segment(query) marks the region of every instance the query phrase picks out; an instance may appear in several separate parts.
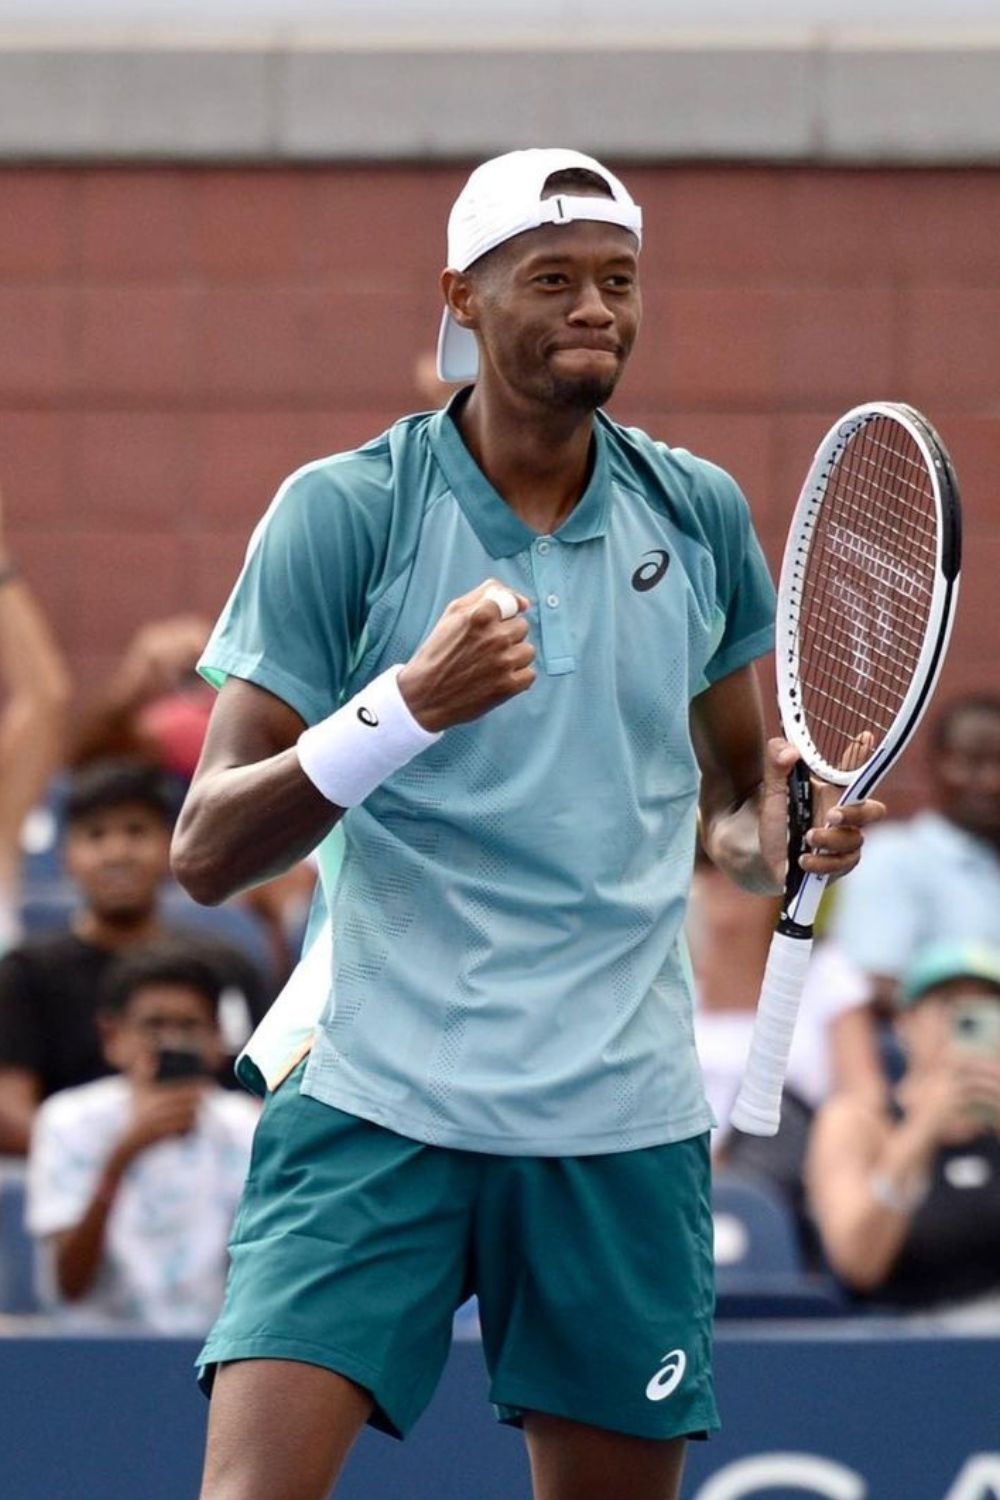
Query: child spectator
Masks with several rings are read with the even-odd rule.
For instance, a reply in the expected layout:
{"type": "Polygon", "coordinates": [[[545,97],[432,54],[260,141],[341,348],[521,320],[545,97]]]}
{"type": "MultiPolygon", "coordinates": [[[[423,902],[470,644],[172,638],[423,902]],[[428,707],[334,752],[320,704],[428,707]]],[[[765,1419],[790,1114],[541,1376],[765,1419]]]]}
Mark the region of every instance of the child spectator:
{"type": "Polygon", "coordinates": [[[28,1225],[40,1243],[41,1294],[58,1315],[77,1323],[130,1323],[168,1334],[197,1334],[209,1327],[221,1303],[226,1269],[228,1232],[245,1175],[257,1110],[250,1098],[221,1089],[212,1079],[222,1054],[217,1012],[221,987],[214,969],[180,942],[158,944],[121,959],[107,975],[101,992],[100,1021],[108,1063],[120,1073],[58,1094],[43,1103],[36,1117],[28,1163],[28,1225]]]}

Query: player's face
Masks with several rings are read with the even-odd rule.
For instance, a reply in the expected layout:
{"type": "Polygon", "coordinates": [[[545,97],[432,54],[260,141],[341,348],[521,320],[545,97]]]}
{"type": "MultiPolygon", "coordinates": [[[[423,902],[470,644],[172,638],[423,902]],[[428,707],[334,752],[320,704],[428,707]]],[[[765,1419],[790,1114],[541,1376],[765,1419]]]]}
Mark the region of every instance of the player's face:
{"type": "Polygon", "coordinates": [[[993,840],[1000,838],[1000,714],[971,708],[958,716],[951,727],[947,746],[936,758],[934,773],[938,801],[943,811],[961,826],[981,837],[993,840]]]}
{"type": "Polygon", "coordinates": [[[65,855],[67,871],[80,890],[88,907],[99,916],[113,921],[142,916],[153,908],[159,886],[167,876],[169,864],[169,830],[163,819],[152,808],[136,803],[96,811],[74,822],[67,833],[65,855]]]}
{"type": "Polygon", "coordinates": [[[641,312],[635,237],[622,227],[594,222],[578,222],[563,226],[546,226],[517,237],[497,252],[496,260],[474,284],[474,311],[482,341],[481,363],[486,381],[494,375],[515,392],[560,409],[592,411],[608,400],[621,376],[638,331],[641,312]]]}

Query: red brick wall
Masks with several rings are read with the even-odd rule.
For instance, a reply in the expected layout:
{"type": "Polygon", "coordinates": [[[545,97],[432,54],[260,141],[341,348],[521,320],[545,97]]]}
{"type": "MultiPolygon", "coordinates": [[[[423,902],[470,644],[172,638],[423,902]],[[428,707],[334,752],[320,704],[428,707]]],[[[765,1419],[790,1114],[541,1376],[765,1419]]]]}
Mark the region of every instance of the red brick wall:
{"type": "MultiPolygon", "coordinates": [[[[293,170],[13,168],[0,171],[0,474],[16,553],[52,612],[86,697],[137,624],[162,613],[195,607],[214,613],[227,593],[251,526],[283,474],[306,459],[361,441],[419,402],[413,386],[413,360],[434,338],[445,213],[464,174],[456,169],[337,168],[293,170]]],[[[1000,563],[1000,176],[997,171],[860,171],[770,167],[642,167],[627,175],[647,214],[645,331],[615,405],[616,414],[723,463],[745,486],[773,560],[812,448],[838,410],[868,397],[905,398],[928,412],[950,444],[963,486],[969,539],[960,618],[943,688],[998,687],[995,591],[1000,563]]]]}

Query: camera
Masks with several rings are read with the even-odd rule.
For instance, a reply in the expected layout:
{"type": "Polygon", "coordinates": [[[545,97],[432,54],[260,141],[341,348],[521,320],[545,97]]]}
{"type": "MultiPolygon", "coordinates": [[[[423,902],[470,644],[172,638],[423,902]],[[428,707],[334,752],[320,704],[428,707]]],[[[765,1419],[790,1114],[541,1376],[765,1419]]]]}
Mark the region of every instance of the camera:
{"type": "Polygon", "coordinates": [[[951,1026],[953,1042],[960,1047],[988,1056],[1000,1057],[1000,1002],[984,998],[964,1000],[956,998],[951,1013],[951,1026]]]}
{"type": "Polygon", "coordinates": [[[184,1081],[208,1076],[209,1071],[201,1053],[193,1049],[163,1048],[159,1050],[154,1078],[158,1082],[184,1081]]]}

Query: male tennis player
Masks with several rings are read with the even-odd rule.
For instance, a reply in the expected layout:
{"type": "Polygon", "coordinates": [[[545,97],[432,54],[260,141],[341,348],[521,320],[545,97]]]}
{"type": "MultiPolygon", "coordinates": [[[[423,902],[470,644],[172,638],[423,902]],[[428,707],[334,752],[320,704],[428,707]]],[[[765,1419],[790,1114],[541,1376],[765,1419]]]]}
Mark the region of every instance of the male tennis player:
{"type": "MultiPolygon", "coordinates": [[[[678,1493],[684,1438],[717,1426],[709,1360],[713,1295],[707,1111],[692,1039],[690,989],[680,941],[699,806],[710,856],[751,890],[778,890],[785,861],[787,744],[765,746],[752,662],[772,646],[772,587],[738,486],[716,467],[616,424],[599,410],[619,381],[639,326],[640,211],[621,182],[596,161],[567,150],[528,150],[499,157],[474,172],[450,214],[439,373],[467,384],[444,411],[407,418],[360,450],[310,464],[289,479],[254,534],[243,573],[205,654],[204,672],[221,686],[203,757],[175,838],[175,870],[193,895],[210,903],[288,866],[339,829],[344,862],[325,871],[334,954],[316,980],[312,1049],[284,1068],[257,1058],[269,1091],[234,1239],[226,1307],[202,1354],[202,1382],[213,1391],[203,1500],[322,1500],[364,1421],[404,1435],[429,1399],[446,1357],[455,1306],[477,1291],[497,1414],[526,1430],[536,1500],[669,1500],[678,1493]]],[[[805,867],[837,875],[856,863],[862,826],[882,811],[869,802],[816,833],[805,867]]]]}

